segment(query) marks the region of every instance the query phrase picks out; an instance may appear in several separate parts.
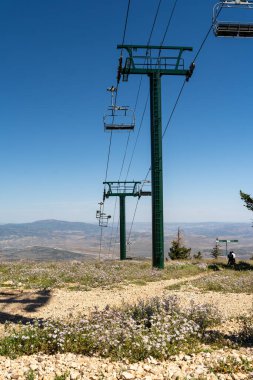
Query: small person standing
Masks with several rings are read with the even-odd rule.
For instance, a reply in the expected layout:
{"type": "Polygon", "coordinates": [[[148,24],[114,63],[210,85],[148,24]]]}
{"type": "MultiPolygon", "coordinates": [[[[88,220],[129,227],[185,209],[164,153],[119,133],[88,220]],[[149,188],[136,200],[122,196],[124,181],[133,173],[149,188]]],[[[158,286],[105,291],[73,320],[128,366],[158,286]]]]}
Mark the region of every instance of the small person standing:
{"type": "Polygon", "coordinates": [[[230,251],[228,255],[228,265],[232,266],[235,265],[235,253],[232,251],[230,251]]]}

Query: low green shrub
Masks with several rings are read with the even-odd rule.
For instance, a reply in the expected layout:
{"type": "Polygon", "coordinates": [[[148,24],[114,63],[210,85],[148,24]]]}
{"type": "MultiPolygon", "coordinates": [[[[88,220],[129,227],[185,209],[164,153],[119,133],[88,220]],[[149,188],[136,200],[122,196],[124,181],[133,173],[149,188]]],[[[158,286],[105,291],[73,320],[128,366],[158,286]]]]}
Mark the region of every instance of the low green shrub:
{"type": "Polygon", "coordinates": [[[243,316],[238,319],[240,324],[240,329],[238,338],[240,343],[249,346],[253,346],[253,310],[249,316],[243,316]]]}
{"type": "Polygon", "coordinates": [[[220,312],[213,306],[209,304],[198,305],[193,303],[192,302],[191,306],[186,312],[187,317],[194,321],[199,327],[201,333],[204,335],[207,329],[219,324],[222,322],[222,318],[220,312]]]}
{"type": "Polygon", "coordinates": [[[236,358],[232,356],[227,356],[217,362],[219,363],[214,363],[210,368],[210,372],[224,374],[235,374],[239,372],[241,373],[245,373],[252,372],[253,370],[253,362],[248,360],[249,359],[241,358],[236,358]]]}
{"type": "Polygon", "coordinates": [[[30,369],[27,373],[26,375],[26,379],[24,380],[35,380],[35,375],[34,371],[30,369]]]}

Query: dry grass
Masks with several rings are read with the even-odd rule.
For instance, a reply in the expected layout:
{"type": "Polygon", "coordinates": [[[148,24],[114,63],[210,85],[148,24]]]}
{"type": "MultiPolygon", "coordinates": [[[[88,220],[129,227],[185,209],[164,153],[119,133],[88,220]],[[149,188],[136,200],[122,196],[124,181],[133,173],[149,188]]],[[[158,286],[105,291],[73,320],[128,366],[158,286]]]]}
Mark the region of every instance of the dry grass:
{"type": "Polygon", "coordinates": [[[175,262],[167,264],[164,270],[151,269],[151,261],[128,261],[124,262],[116,261],[94,262],[75,262],[51,262],[47,263],[43,262],[24,262],[4,263],[0,264],[0,286],[6,286],[16,288],[22,287],[31,289],[36,288],[61,288],[66,287],[73,290],[87,290],[97,287],[116,287],[123,283],[124,284],[130,283],[144,285],[148,282],[155,281],[181,278],[196,275],[205,271],[205,269],[199,267],[196,263],[184,262],[175,262]]]}

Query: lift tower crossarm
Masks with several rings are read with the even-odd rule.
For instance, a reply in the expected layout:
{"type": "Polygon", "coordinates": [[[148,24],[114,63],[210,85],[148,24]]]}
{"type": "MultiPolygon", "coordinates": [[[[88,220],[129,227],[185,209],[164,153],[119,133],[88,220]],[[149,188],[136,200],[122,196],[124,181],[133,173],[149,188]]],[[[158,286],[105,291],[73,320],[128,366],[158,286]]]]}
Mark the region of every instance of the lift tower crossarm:
{"type": "Polygon", "coordinates": [[[182,56],[185,51],[193,51],[192,47],[164,46],[142,45],[118,45],[117,48],[120,49],[125,49],[128,53],[129,57],[126,58],[125,65],[124,67],[120,68],[120,73],[126,76],[130,74],[143,74],[158,73],[161,75],[174,75],[191,76],[191,71],[184,68],[184,61],[182,56]],[[144,50],[144,52],[137,55],[136,52],[139,50],[144,50]],[[157,56],[153,55],[155,50],[157,52],[157,56]],[[171,53],[171,50],[175,52],[173,56],[171,53]],[[166,55],[164,55],[164,51],[168,51],[166,55]]]}
{"type": "Polygon", "coordinates": [[[107,199],[111,196],[123,196],[121,195],[128,196],[135,196],[133,197],[139,196],[140,190],[139,191],[139,186],[142,182],[134,181],[107,181],[102,183],[107,186],[107,190],[104,194],[107,199]]]}

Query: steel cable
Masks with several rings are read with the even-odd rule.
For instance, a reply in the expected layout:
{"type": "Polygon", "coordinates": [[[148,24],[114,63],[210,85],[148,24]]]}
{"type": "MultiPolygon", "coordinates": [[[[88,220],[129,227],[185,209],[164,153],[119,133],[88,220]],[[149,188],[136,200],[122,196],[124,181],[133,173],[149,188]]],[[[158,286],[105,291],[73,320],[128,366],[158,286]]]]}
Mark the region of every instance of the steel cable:
{"type": "MultiPolygon", "coordinates": [[[[131,167],[134,155],[138,141],[144,118],[145,112],[146,114],[147,105],[149,97],[149,93],[148,93],[144,109],[142,116],[140,127],[138,131],[138,132],[133,150],[128,168],[126,178],[127,178],[131,167]]],[[[175,0],[174,3],[168,22],[160,44],[160,47],[164,46],[163,45],[173,18],[178,1],[179,0],[175,0]]],[[[135,208],[129,232],[127,244],[129,245],[131,236],[132,229],[136,214],[140,198],[138,198],[135,208]]],[[[142,75],[141,78],[137,95],[136,104],[137,106],[137,103],[140,91],[142,80],[142,75]]],[[[145,177],[145,178],[143,185],[146,180],[151,170],[151,168],[150,167],[145,177]]],[[[158,10],[159,10],[161,3],[160,1],[158,5],[158,10]]],[[[157,18],[158,12],[156,12],[155,21],[157,18]]],[[[151,34],[150,33],[149,42],[150,43],[151,38],[151,34]]],[[[160,57],[161,52],[161,48],[159,54],[160,57]]],[[[152,29],[153,31],[154,24],[153,22],[153,26],[152,29]]]]}
{"type": "MultiPolygon", "coordinates": [[[[110,133],[109,145],[107,157],[107,161],[105,175],[105,181],[103,182],[106,182],[109,168],[110,156],[111,152],[112,140],[112,130],[110,133]]],[[[128,21],[130,6],[131,0],[128,0],[128,2],[126,14],[124,27],[123,31],[122,44],[124,44],[126,33],[128,21]]],[[[103,238],[102,229],[103,228],[101,225],[100,242],[99,258],[100,260],[102,245],[102,236],[103,238]]],[[[116,93],[115,100],[115,104],[117,104],[117,100],[118,90],[116,93]]],[[[102,206],[102,213],[104,210],[104,203],[102,206]]],[[[115,207],[116,209],[116,204],[115,207]]],[[[122,51],[121,52],[122,54],[122,51]]]]}
{"type": "MultiPolygon", "coordinates": [[[[207,40],[215,22],[216,22],[217,18],[222,10],[222,6],[226,0],[223,0],[220,9],[208,30],[196,54],[193,61],[195,63],[207,40]]],[[[186,83],[186,79],[185,79],[182,85],[171,113],[170,115],[164,131],[162,135],[163,139],[169,126],[176,109],[183,92],[186,83]]],[[[138,199],[136,206],[134,214],[134,218],[135,218],[139,201],[138,199]]],[[[128,242],[128,244],[131,237],[129,233],[128,242]]],[[[147,174],[148,175],[151,170],[151,167],[150,167],[147,174]]],[[[134,221],[134,219],[132,220],[131,226],[133,225],[134,221]]],[[[174,5],[176,5],[177,1],[178,0],[176,0],[174,5]]],[[[173,7],[173,13],[175,8],[176,7],[173,7]]]]}
{"type": "MultiPolygon", "coordinates": [[[[159,0],[155,15],[151,29],[149,36],[147,45],[149,45],[153,34],[154,28],[156,23],[160,8],[162,0],[159,0]]],[[[132,132],[128,132],[128,135],[124,154],[119,177],[119,181],[122,174],[125,163],[128,148],[130,139],[130,133],[132,132]]],[[[135,103],[134,111],[135,113],[136,109],[140,92],[142,80],[142,78],[141,78],[137,94],[136,102],[135,103]]],[[[147,105],[147,102],[146,102],[143,115],[142,116],[142,121],[139,128],[137,136],[139,136],[142,125],[143,120],[147,105]]],[[[130,161],[130,165],[128,168],[127,174],[128,175],[132,161],[133,157],[133,153],[130,161]]],[[[122,44],[123,46],[125,38],[125,33],[124,31],[124,35],[123,39],[122,44]]],[[[127,16],[126,20],[127,18],[128,20],[129,7],[128,5],[127,16]]],[[[115,214],[116,208],[116,203],[115,201],[114,212],[115,214]]],[[[134,151],[135,149],[137,144],[137,140],[135,143],[134,151]]],[[[117,225],[116,233],[118,232],[118,228],[119,226],[117,225]]],[[[113,220],[115,219],[115,215],[113,215],[113,220]]],[[[109,247],[109,251],[110,253],[111,246],[109,247]]],[[[112,229],[113,231],[114,226],[113,224],[112,229]]],[[[130,0],[128,4],[129,6],[130,4],[130,0]]],[[[121,56],[122,54],[122,48],[121,50],[121,56]]],[[[126,179],[127,181],[127,176],[126,177],[125,181],[126,179]]],[[[119,220],[118,223],[119,225],[119,220]]]]}
{"type": "MultiPolygon", "coordinates": [[[[138,132],[133,150],[128,168],[126,178],[127,179],[130,169],[138,141],[145,113],[146,113],[147,104],[149,96],[149,92],[148,91],[147,98],[147,99],[145,103],[144,109],[141,120],[140,126],[138,132]]],[[[174,3],[169,19],[164,32],[160,45],[161,48],[163,45],[173,18],[178,1],[179,0],[175,0],[174,3]]],[[[151,40],[152,35],[157,18],[161,3],[161,0],[158,5],[154,21],[152,26],[147,45],[149,45],[151,40]]],[[[136,100],[134,112],[136,109],[140,93],[141,86],[142,84],[143,76],[141,76],[136,100]]],[[[160,57],[161,50],[159,51],[159,55],[160,57]]]]}

